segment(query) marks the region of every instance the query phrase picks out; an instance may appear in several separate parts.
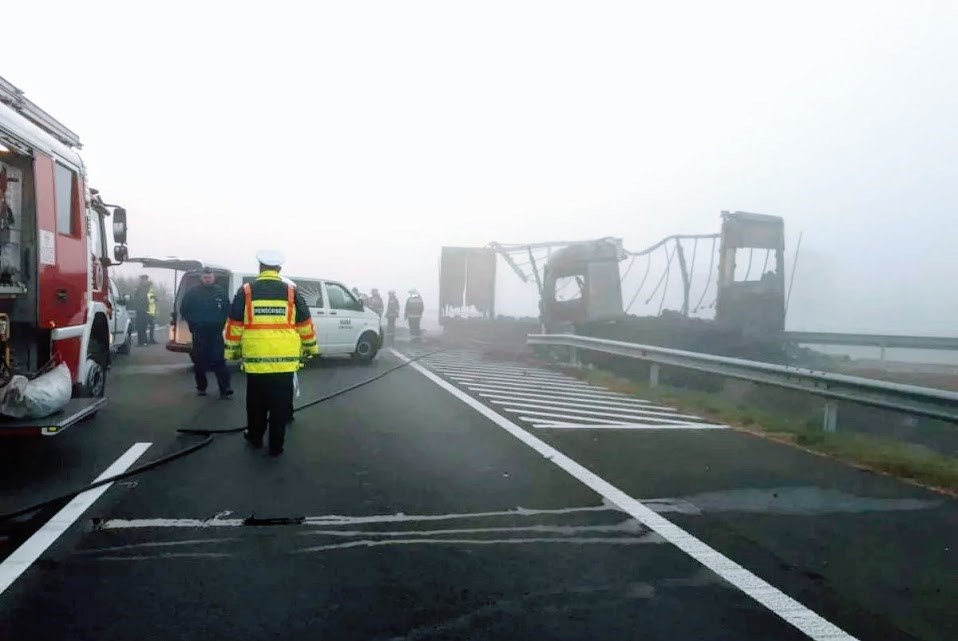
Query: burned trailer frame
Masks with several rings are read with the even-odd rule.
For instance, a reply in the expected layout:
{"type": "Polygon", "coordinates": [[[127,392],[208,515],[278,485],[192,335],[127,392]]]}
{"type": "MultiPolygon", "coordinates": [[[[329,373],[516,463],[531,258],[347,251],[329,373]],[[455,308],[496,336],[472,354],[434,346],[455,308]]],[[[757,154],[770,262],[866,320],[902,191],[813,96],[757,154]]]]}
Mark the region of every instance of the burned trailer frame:
{"type": "Polygon", "coordinates": [[[440,261],[439,322],[442,327],[457,319],[494,319],[495,315],[496,254],[493,248],[447,247],[442,247],[440,261]]]}
{"type": "Polygon", "coordinates": [[[745,335],[769,335],[784,332],[785,304],[784,222],[781,217],[745,212],[723,212],[719,259],[715,321],[722,326],[739,328],[745,335]]]}
{"type": "Polygon", "coordinates": [[[604,239],[574,243],[554,252],[545,265],[540,300],[540,318],[546,332],[571,331],[576,325],[593,320],[610,320],[624,316],[619,263],[626,255],[620,239],[604,239]]]}

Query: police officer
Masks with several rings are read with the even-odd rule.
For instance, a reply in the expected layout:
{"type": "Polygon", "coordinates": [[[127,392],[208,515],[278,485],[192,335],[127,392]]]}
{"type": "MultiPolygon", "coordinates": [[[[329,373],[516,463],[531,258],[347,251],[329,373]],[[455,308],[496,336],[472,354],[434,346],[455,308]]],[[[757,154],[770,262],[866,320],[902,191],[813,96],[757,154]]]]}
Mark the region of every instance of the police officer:
{"type": "Polygon", "coordinates": [[[136,321],[138,345],[142,346],[156,343],[154,335],[156,308],[156,291],[147,274],[141,274],[140,282],[133,294],[134,309],[137,315],[136,321]]]}
{"type": "Polygon", "coordinates": [[[244,436],[254,448],[262,447],[264,434],[269,427],[269,453],[275,457],[283,452],[285,433],[294,394],[294,376],[304,360],[318,354],[318,346],[310,312],[301,295],[281,279],[279,272],[285,259],[279,251],[266,250],[257,253],[260,274],[255,281],[243,285],[237,292],[233,300],[226,326],[226,357],[231,360],[242,358],[244,371],[247,375],[247,430],[244,436]]]}
{"type": "Polygon", "coordinates": [[[229,398],[233,393],[230,384],[230,375],[224,359],[225,346],[223,336],[223,332],[229,309],[229,301],[225,290],[215,283],[213,270],[207,267],[201,271],[201,285],[188,291],[184,297],[181,306],[181,315],[188,325],[192,336],[192,355],[198,395],[205,396],[207,387],[207,371],[213,371],[217,380],[221,398],[229,398]]]}

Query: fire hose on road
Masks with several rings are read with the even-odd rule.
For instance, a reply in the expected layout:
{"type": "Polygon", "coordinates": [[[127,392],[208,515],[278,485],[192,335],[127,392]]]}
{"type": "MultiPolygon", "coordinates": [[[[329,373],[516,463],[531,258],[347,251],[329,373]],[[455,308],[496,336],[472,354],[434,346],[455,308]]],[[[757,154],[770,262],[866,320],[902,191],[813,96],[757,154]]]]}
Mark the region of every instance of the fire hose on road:
{"type": "MultiPolygon", "coordinates": [[[[7,521],[70,500],[87,491],[135,476],[157,468],[193,453],[211,444],[217,434],[242,433],[248,426],[234,428],[212,429],[199,429],[181,428],[176,432],[189,435],[206,436],[203,440],[180,450],[130,469],[120,474],[102,479],[48,500],[0,515],[0,522],[7,521]]],[[[343,395],[370,384],[417,361],[439,353],[445,350],[434,350],[403,362],[367,379],[295,407],[294,412],[306,409],[343,395]]]]}

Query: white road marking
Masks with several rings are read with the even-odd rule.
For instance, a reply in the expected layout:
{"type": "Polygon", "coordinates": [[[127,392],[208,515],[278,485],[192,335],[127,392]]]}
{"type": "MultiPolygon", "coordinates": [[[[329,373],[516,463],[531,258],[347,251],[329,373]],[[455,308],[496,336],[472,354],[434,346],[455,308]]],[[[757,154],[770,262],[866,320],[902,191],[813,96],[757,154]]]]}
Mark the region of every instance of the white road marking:
{"type": "Polygon", "coordinates": [[[566,536],[570,536],[593,532],[613,533],[622,532],[634,534],[647,531],[636,519],[629,519],[618,524],[602,525],[540,525],[505,527],[460,528],[433,530],[407,530],[389,531],[367,530],[316,530],[300,533],[304,536],[322,536],[345,537],[368,536],[390,538],[394,537],[425,536],[442,536],[452,534],[492,533],[512,533],[527,532],[548,533],[566,536]]]}
{"type": "Polygon", "coordinates": [[[533,417],[520,416],[520,419],[533,423],[533,427],[540,429],[586,429],[590,430],[601,429],[642,429],[646,430],[667,429],[703,429],[707,430],[720,429],[728,429],[725,425],[697,423],[674,423],[660,424],[633,422],[616,422],[597,424],[580,424],[557,421],[540,422],[533,417]]]}
{"type": "Polygon", "coordinates": [[[80,550],[74,553],[77,555],[85,555],[127,550],[136,550],[144,548],[157,547],[172,547],[188,545],[199,545],[213,543],[235,542],[242,539],[237,537],[222,537],[224,538],[183,540],[160,542],[149,542],[125,545],[80,550]]]}
{"type": "MultiPolygon", "coordinates": [[[[489,365],[482,361],[472,360],[468,357],[464,357],[456,359],[438,359],[434,357],[430,357],[421,361],[431,366],[434,365],[443,367],[464,368],[478,370],[499,372],[500,368],[494,365],[489,365]]],[[[503,365],[503,371],[515,373],[530,374],[560,378],[568,376],[562,373],[533,367],[526,367],[511,365],[503,365]]]]}
{"type": "MultiPolygon", "coordinates": [[[[0,595],[20,576],[101,496],[113,485],[110,483],[82,493],[73,499],[0,564],[0,595]]],[[[153,443],[135,443],[99,476],[94,482],[125,472],[153,443]]]]}
{"type": "Polygon", "coordinates": [[[592,405],[602,407],[630,409],[652,409],[677,411],[674,407],[652,405],[649,401],[628,399],[616,400],[607,400],[602,398],[572,399],[563,394],[551,394],[529,393],[510,391],[500,391],[498,392],[483,392],[478,395],[489,398],[495,398],[507,400],[543,400],[551,402],[558,402],[575,400],[574,406],[588,406],[592,405]]]}
{"type": "Polygon", "coordinates": [[[301,553],[308,553],[358,547],[376,547],[390,545],[476,545],[482,546],[495,545],[511,545],[537,543],[570,544],[586,545],[590,544],[617,545],[651,544],[661,542],[661,537],[653,532],[639,537],[581,538],[574,537],[568,538],[522,538],[496,539],[407,539],[385,540],[362,540],[343,543],[308,547],[295,551],[301,553]]]}
{"type": "Polygon", "coordinates": [[[389,351],[441,388],[471,407],[480,414],[508,432],[560,468],[664,538],[694,559],[815,641],[857,641],[852,636],[681,528],[524,429],[481,403],[428,369],[406,357],[394,349],[389,351]]]}
{"type": "Polygon", "coordinates": [[[698,416],[679,414],[675,412],[647,410],[628,410],[620,408],[609,408],[583,407],[566,403],[557,405],[546,402],[522,402],[490,400],[494,404],[507,406],[510,412],[515,407],[565,412],[573,418],[577,415],[604,416],[616,418],[649,418],[653,419],[666,418],[675,418],[698,419],[698,416]]]}
{"type": "Polygon", "coordinates": [[[549,383],[555,383],[578,382],[577,379],[559,376],[540,376],[532,374],[511,373],[507,371],[501,373],[488,370],[478,370],[466,367],[435,366],[427,363],[432,369],[446,373],[465,376],[491,376],[498,380],[502,379],[549,383]]]}
{"type": "MultiPolygon", "coordinates": [[[[468,389],[489,392],[494,392],[513,391],[525,393],[534,393],[547,392],[550,390],[542,390],[541,388],[523,385],[497,385],[493,382],[483,382],[465,385],[468,389]]],[[[618,399],[627,398],[613,392],[601,391],[601,388],[595,388],[595,391],[590,390],[576,391],[562,391],[563,396],[573,398],[589,398],[598,400],[605,399],[618,399]]]]}
{"type": "Polygon", "coordinates": [[[209,559],[216,559],[229,558],[233,556],[231,553],[208,553],[198,552],[196,553],[162,553],[154,555],[105,556],[92,559],[98,561],[133,561],[156,560],[166,560],[180,558],[185,558],[194,559],[198,558],[209,559]]]}
{"type": "MultiPolygon", "coordinates": [[[[598,417],[582,416],[536,411],[511,407],[504,407],[503,410],[526,417],[542,417],[560,420],[556,421],[543,421],[533,418],[532,420],[538,422],[556,423],[577,421],[582,423],[595,422],[602,424],[624,424],[628,423],[639,425],[646,423],[651,427],[666,427],[689,424],[689,421],[681,420],[671,420],[666,417],[644,417],[644,421],[636,421],[639,417],[619,415],[615,416],[606,414],[598,417]]],[[[697,425],[709,425],[702,423],[693,423],[697,425]]]]}
{"type": "MultiPolygon", "coordinates": [[[[305,517],[304,525],[321,527],[328,526],[357,525],[379,523],[391,523],[458,520],[504,516],[513,517],[528,517],[544,515],[559,515],[594,512],[622,512],[618,507],[611,505],[547,509],[535,509],[519,507],[514,510],[505,510],[470,513],[435,514],[395,514],[362,516],[328,515],[305,517]]],[[[243,519],[214,518],[210,519],[183,519],[154,518],[150,519],[113,519],[105,521],[99,528],[104,530],[138,528],[195,528],[218,527],[239,527],[243,525],[243,519]]],[[[666,507],[666,511],[675,511],[680,508],[670,509],[666,507]]],[[[670,499],[661,499],[668,503],[670,499]]]]}
{"type": "Polygon", "coordinates": [[[508,379],[509,378],[485,377],[476,375],[446,374],[452,379],[464,382],[476,383],[491,382],[490,379],[495,382],[500,384],[504,387],[521,386],[529,387],[543,391],[552,390],[593,391],[602,391],[602,388],[585,384],[569,383],[550,383],[532,381],[508,379]]]}

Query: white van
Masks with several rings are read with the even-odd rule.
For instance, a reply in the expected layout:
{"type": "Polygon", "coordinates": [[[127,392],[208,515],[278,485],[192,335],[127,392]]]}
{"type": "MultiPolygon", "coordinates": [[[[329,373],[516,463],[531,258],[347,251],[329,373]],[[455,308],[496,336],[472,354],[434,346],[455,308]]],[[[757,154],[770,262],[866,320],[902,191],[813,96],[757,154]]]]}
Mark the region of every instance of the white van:
{"type": "MultiPolygon", "coordinates": [[[[343,283],[327,279],[288,277],[283,274],[284,281],[293,282],[309,308],[314,323],[321,356],[338,355],[349,355],[358,360],[369,361],[375,357],[383,342],[382,320],[377,313],[365,307],[343,283]]],[[[164,267],[184,272],[177,284],[173,312],[170,319],[168,351],[187,352],[191,350],[192,337],[186,323],[180,316],[180,307],[186,293],[200,284],[201,269],[206,266],[213,270],[217,283],[226,290],[231,300],[243,284],[255,280],[256,274],[236,272],[218,266],[204,265],[196,261],[184,261],[169,259],[148,261],[141,259],[145,267],[164,267]]]]}

